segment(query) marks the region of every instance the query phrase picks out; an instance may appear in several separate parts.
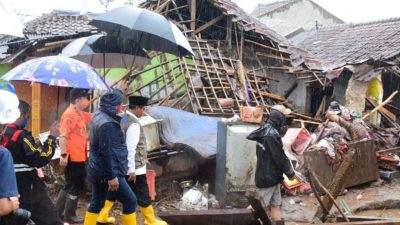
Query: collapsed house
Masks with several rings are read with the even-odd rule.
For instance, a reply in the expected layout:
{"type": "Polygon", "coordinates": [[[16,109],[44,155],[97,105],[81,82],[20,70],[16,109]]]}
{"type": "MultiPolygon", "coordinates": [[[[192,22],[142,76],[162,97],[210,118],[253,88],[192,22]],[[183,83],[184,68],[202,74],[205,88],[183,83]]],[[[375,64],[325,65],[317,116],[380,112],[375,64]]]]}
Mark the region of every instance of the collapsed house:
{"type": "MultiPolygon", "coordinates": [[[[319,67],[326,73],[326,79],[333,84],[332,96],[328,96],[329,101],[336,100],[341,104],[353,110],[364,113],[366,104],[374,107],[386,99],[394,92],[399,90],[399,81],[400,49],[399,41],[400,29],[400,18],[391,19],[357,24],[346,24],[309,30],[293,39],[296,46],[309,52],[309,58],[313,58],[321,63],[319,67]]],[[[388,110],[384,109],[382,115],[392,128],[400,112],[399,107],[400,102],[399,98],[394,98],[392,102],[385,106],[388,110]]]]}
{"type": "Polygon", "coordinates": [[[187,36],[196,56],[188,60],[177,59],[179,66],[175,65],[167,67],[165,74],[178,67],[184,75],[185,87],[187,91],[183,94],[176,91],[180,86],[176,86],[169,91],[166,87],[163,91],[166,96],[161,101],[161,105],[176,107],[179,101],[185,102],[183,109],[204,115],[228,117],[239,113],[239,106],[256,106],[267,107],[277,103],[289,104],[300,112],[308,113],[311,107],[310,103],[314,89],[320,89],[322,85],[317,81],[323,77],[318,73],[313,74],[303,65],[299,65],[295,71],[289,52],[285,49],[289,44],[287,40],[276,33],[254,18],[248,15],[233,2],[226,0],[168,1],[146,1],[140,6],[162,14],[173,21],[187,36]]]}

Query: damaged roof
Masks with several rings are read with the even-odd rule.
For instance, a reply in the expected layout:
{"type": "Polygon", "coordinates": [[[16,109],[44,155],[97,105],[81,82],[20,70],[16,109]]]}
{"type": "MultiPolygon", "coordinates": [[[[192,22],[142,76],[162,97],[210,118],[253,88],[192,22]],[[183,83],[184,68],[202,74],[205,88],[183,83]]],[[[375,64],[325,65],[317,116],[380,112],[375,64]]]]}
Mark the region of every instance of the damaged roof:
{"type": "Polygon", "coordinates": [[[346,64],[359,64],[372,59],[373,61],[386,60],[400,54],[400,17],[390,19],[358,24],[346,24],[320,28],[307,31],[292,40],[296,46],[307,51],[318,60],[320,60],[325,67],[331,67],[340,66],[346,64]]]}
{"type": "Polygon", "coordinates": [[[245,29],[245,31],[254,31],[254,32],[265,36],[269,38],[273,41],[279,44],[288,44],[288,40],[284,37],[280,35],[252,16],[248,14],[241,8],[235,3],[230,0],[207,0],[221,10],[223,14],[233,17],[233,21],[238,23],[242,25],[245,29]]]}
{"type": "Polygon", "coordinates": [[[90,20],[87,15],[80,15],[76,13],[67,11],[55,11],[49,14],[46,14],[26,24],[24,32],[25,34],[48,35],[72,35],[86,32],[90,32],[96,29],[96,28],[87,24],[91,21],[90,20]]]}

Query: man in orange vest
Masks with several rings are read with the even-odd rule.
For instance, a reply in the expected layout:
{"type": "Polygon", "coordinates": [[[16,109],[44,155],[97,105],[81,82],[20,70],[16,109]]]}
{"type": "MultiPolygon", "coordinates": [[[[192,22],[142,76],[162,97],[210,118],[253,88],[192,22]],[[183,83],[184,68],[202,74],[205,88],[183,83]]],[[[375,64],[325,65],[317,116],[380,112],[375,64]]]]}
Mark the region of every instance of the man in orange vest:
{"type": "Polygon", "coordinates": [[[87,127],[91,119],[92,114],[84,111],[89,105],[88,95],[85,89],[71,89],[70,96],[70,105],[63,114],[61,118],[59,143],[61,151],[60,165],[65,168],[65,186],[59,193],[56,203],[56,207],[61,218],[63,217],[64,221],[70,223],[83,223],[83,218],[76,215],[76,210],[78,202],[78,197],[84,188],[86,173],[87,151],[87,127]]]}

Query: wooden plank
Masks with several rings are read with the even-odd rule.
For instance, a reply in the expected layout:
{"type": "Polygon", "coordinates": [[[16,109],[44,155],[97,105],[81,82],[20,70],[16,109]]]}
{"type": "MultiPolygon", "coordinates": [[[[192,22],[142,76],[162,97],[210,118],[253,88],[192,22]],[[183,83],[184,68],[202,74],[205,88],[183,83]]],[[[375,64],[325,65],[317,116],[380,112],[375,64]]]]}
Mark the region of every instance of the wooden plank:
{"type": "Polygon", "coordinates": [[[183,61],[186,59],[181,59],[180,57],[180,61],[179,64],[181,68],[181,72],[184,78],[185,85],[186,89],[186,94],[188,97],[190,104],[192,108],[192,110],[197,110],[193,101],[193,99],[190,94],[190,89],[188,83],[190,75],[190,74],[185,75],[185,70],[183,65],[181,61],[183,60],[183,61]]]}
{"type": "Polygon", "coordinates": [[[190,28],[192,31],[196,31],[196,8],[197,8],[196,4],[196,0],[190,0],[191,2],[191,6],[190,11],[191,17],[190,17],[192,21],[191,20],[190,28]]]}
{"type": "Polygon", "coordinates": [[[183,81],[181,84],[174,88],[174,90],[167,96],[158,103],[158,105],[162,105],[170,99],[177,91],[185,85],[185,84],[183,81]]]}
{"type": "Polygon", "coordinates": [[[231,48],[232,46],[232,27],[233,23],[231,18],[229,17],[227,17],[226,36],[226,41],[228,41],[228,48],[231,48]]]}
{"type": "MultiPolygon", "coordinates": [[[[245,84],[247,89],[247,84],[248,82],[248,86],[251,88],[249,88],[251,93],[253,96],[253,97],[259,107],[260,103],[259,104],[258,100],[254,92],[257,92],[260,96],[262,100],[263,98],[261,94],[261,92],[258,88],[258,86],[256,86],[257,90],[253,89],[252,88],[251,83],[248,81],[250,80],[247,74],[248,73],[243,74],[245,75],[245,84]]],[[[264,101],[263,104],[264,106],[264,101]]]]}
{"type": "MultiPolygon", "coordinates": [[[[217,53],[219,58],[224,70],[227,71],[227,69],[222,57],[221,53],[220,53],[219,49],[217,49],[217,53]]],[[[238,108],[240,105],[239,101],[233,90],[234,90],[234,89],[231,83],[229,81],[229,84],[233,93],[234,100],[236,101],[237,105],[238,108]]],[[[229,57],[228,61],[231,62],[230,58],[229,57]]],[[[233,68],[234,70],[234,67],[233,68]]]]}
{"type": "Polygon", "coordinates": [[[257,42],[251,41],[252,40],[245,39],[244,41],[248,43],[250,43],[259,47],[269,50],[276,52],[279,52],[279,49],[274,48],[266,45],[261,44],[257,42]]]}
{"type": "Polygon", "coordinates": [[[171,0],[167,0],[158,7],[157,8],[155,11],[155,12],[160,13],[165,9],[165,6],[166,8],[169,4],[171,0]]]}
{"type": "MultiPolygon", "coordinates": [[[[335,206],[343,218],[346,222],[350,222],[350,221],[344,213],[342,209],[339,206],[335,200],[336,197],[332,196],[332,195],[327,188],[324,187],[319,180],[315,175],[314,172],[310,171],[309,172],[312,176],[311,180],[312,179],[316,180],[315,181],[318,185],[324,191],[326,195],[335,206]]],[[[325,208],[325,206],[322,201],[321,208],[323,208],[323,213],[327,215],[329,214],[329,210],[325,208]]]]}
{"type": "MultiPolygon", "coordinates": [[[[212,58],[211,57],[211,61],[215,72],[217,76],[217,78],[221,85],[223,86],[223,82],[221,78],[220,74],[217,69],[216,66],[217,68],[216,64],[212,58]]],[[[206,47],[210,56],[212,55],[210,49],[209,45],[207,44],[206,43],[206,47]]],[[[223,90],[222,88],[225,98],[229,98],[228,94],[227,93],[225,90],[225,87],[223,90]]],[[[228,83],[227,81],[228,85],[230,85],[229,82],[228,83]]]]}
{"type": "Polygon", "coordinates": [[[339,223],[329,223],[329,225],[362,225],[399,225],[400,223],[400,219],[393,219],[391,220],[373,221],[367,221],[357,222],[345,223],[347,222],[339,223]]]}
{"type": "Polygon", "coordinates": [[[33,82],[32,85],[32,136],[34,137],[38,137],[38,136],[41,131],[41,84],[36,82],[33,82]]]}
{"type": "MultiPolygon", "coordinates": [[[[183,61],[183,63],[184,67],[187,74],[186,78],[188,78],[190,86],[191,87],[197,103],[197,105],[200,109],[200,111],[202,111],[202,107],[199,100],[199,97],[198,97],[196,92],[194,88],[194,84],[192,78],[192,77],[188,69],[188,67],[186,63],[185,59],[180,59],[181,65],[183,61]]],[[[197,110],[194,107],[194,103],[193,106],[193,110],[197,110]]],[[[189,88],[188,86],[188,90],[189,92],[189,88]]],[[[191,99],[190,96],[189,98],[191,99]]],[[[195,113],[197,113],[196,111],[195,113]]]]}
{"type": "MultiPolygon", "coordinates": [[[[393,218],[378,217],[370,216],[365,216],[349,215],[348,218],[351,222],[358,222],[365,221],[363,222],[370,221],[377,221],[390,220],[388,221],[395,219],[393,218]]],[[[342,217],[337,216],[339,217],[336,218],[338,222],[344,222],[342,217]]]]}
{"type": "MultiPolygon", "coordinates": [[[[194,33],[195,34],[197,34],[211,26],[224,18],[224,15],[223,14],[219,16],[206,23],[200,27],[195,30],[194,33]]],[[[193,30],[192,26],[191,29],[193,30]]]]}
{"type": "Polygon", "coordinates": [[[258,84],[258,80],[256,76],[256,73],[254,67],[253,68],[253,73],[256,86],[258,94],[260,95],[261,100],[263,104],[263,105],[267,105],[266,104],[262,95],[261,96],[261,91],[258,84]]]}
{"type": "MultiPolygon", "coordinates": [[[[266,97],[279,101],[284,102],[282,101],[286,101],[286,99],[282,96],[275,94],[261,91],[259,92],[262,96],[266,97]]],[[[254,89],[249,89],[252,91],[257,91],[254,89]]]]}
{"type": "Polygon", "coordinates": [[[263,199],[260,198],[260,195],[258,195],[256,190],[249,190],[247,191],[246,191],[245,195],[248,200],[254,211],[255,217],[263,222],[264,225],[272,225],[272,222],[268,215],[268,208],[265,204],[263,200],[263,199]]]}
{"type": "MultiPolygon", "coordinates": [[[[396,115],[394,114],[384,107],[381,107],[378,111],[383,114],[385,115],[393,121],[396,121],[396,115]]],[[[371,98],[367,97],[367,101],[375,107],[379,106],[379,105],[376,101],[371,98]]]]}
{"type": "Polygon", "coordinates": [[[241,30],[240,42],[239,57],[240,61],[243,62],[243,58],[244,46],[244,32],[245,31],[241,30]]]}
{"type": "Polygon", "coordinates": [[[229,225],[233,224],[242,225],[252,225],[259,224],[254,217],[253,212],[249,209],[210,209],[208,210],[180,211],[159,212],[158,216],[169,224],[180,225],[188,225],[186,224],[195,225],[229,225]]]}
{"type": "Polygon", "coordinates": [[[171,12],[184,8],[188,7],[188,5],[185,5],[177,7],[164,11],[162,14],[166,15],[167,13],[171,12]]]}
{"type": "MultiPolygon", "coordinates": [[[[208,105],[209,109],[210,107],[212,112],[213,111],[212,107],[208,99],[207,93],[204,91],[204,88],[203,91],[204,96],[206,96],[206,101],[208,105]]],[[[192,56],[192,59],[194,63],[196,69],[198,69],[198,66],[195,58],[192,56]]],[[[194,88],[193,91],[195,92],[194,88]]],[[[191,84],[193,85],[193,83],[191,84]]],[[[193,87],[195,86],[191,86],[193,87]]],[[[197,38],[196,39],[197,41],[197,38]]]]}
{"type": "MultiPolygon", "coordinates": [[[[345,186],[346,188],[365,183],[378,179],[378,165],[373,140],[350,143],[349,146],[350,149],[355,149],[356,153],[352,170],[348,173],[350,178],[346,179],[345,186]]],[[[305,163],[310,170],[315,171],[316,175],[321,182],[324,186],[329,187],[329,185],[332,181],[335,175],[336,171],[333,167],[326,162],[326,154],[322,151],[307,151],[303,154],[305,163]]]]}
{"type": "MultiPolygon", "coordinates": [[[[214,89],[213,88],[212,82],[213,81],[209,80],[210,84],[212,88],[211,87],[212,93],[213,93],[215,98],[217,99],[218,97],[214,89]]],[[[199,51],[200,57],[204,65],[206,65],[206,63],[203,57],[203,55],[202,51],[199,51]]],[[[210,78],[210,73],[209,75],[207,67],[205,67],[207,76],[207,78],[210,78]]],[[[222,107],[219,102],[217,102],[219,107],[222,112],[224,112],[224,111],[222,107]]],[[[200,44],[201,43],[197,42],[198,47],[200,48],[200,44]]],[[[198,40],[198,38],[196,35],[195,39],[198,40]]]]}
{"type": "MultiPolygon", "coordinates": [[[[341,164],[333,179],[332,184],[331,184],[328,192],[332,193],[331,197],[334,199],[335,198],[339,195],[340,191],[345,187],[345,182],[348,176],[349,177],[350,177],[348,173],[348,172],[352,165],[354,160],[353,159],[355,154],[355,150],[354,149],[350,149],[345,155],[341,164]]],[[[325,222],[328,213],[320,207],[319,206],[314,216],[314,218],[316,218],[324,222],[325,222]]],[[[331,198],[328,198],[324,197],[322,201],[327,211],[329,212],[331,208],[334,203],[331,198]]],[[[311,167],[309,170],[312,171],[311,167]]]]}
{"type": "Polygon", "coordinates": [[[397,91],[394,92],[384,101],[379,105],[375,107],[372,111],[368,112],[367,114],[362,117],[362,120],[366,119],[368,117],[372,114],[377,111],[382,107],[391,101],[391,99],[399,92],[397,91]]]}
{"type": "Polygon", "coordinates": [[[291,59],[289,58],[284,57],[280,57],[272,55],[264,54],[265,53],[256,52],[256,55],[261,57],[273,59],[277,60],[281,60],[282,62],[287,61],[285,62],[290,62],[291,64],[291,59]]]}

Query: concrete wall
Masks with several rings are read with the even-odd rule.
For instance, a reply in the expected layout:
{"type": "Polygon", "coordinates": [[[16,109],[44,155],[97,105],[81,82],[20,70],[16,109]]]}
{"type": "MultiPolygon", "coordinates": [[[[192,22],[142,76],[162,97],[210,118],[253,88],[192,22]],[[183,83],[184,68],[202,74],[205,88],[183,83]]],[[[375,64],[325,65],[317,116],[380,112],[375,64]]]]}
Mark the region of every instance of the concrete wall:
{"type": "Polygon", "coordinates": [[[269,27],[277,32],[282,35],[285,36],[301,28],[308,30],[315,27],[317,20],[319,25],[324,25],[322,26],[338,24],[343,23],[340,20],[328,13],[320,7],[308,0],[302,0],[295,3],[277,10],[269,14],[265,15],[259,17],[259,20],[264,23],[269,27]]]}
{"type": "MultiPolygon", "coordinates": [[[[308,85],[304,83],[305,82],[297,79],[298,85],[291,94],[288,99],[293,105],[296,111],[301,113],[309,111],[309,104],[311,96],[307,94],[307,87],[308,85]]],[[[268,75],[279,80],[279,82],[271,81],[270,87],[270,91],[278,94],[284,96],[285,94],[293,84],[296,80],[296,76],[293,74],[288,74],[277,72],[268,75]]]]}

